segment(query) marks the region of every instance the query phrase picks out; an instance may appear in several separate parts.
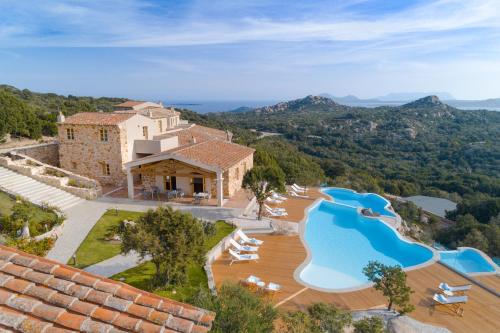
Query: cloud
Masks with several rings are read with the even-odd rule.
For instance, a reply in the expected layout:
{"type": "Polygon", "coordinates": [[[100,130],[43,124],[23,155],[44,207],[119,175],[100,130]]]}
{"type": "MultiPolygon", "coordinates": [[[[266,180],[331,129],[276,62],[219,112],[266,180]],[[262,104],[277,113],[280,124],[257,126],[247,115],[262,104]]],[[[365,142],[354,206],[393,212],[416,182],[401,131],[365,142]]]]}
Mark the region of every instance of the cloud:
{"type": "MultiPolygon", "coordinates": [[[[281,11],[269,5],[264,6],[262,1],[251,2],[239,1],[218,1],[210,6],[196,2],[172,12],[168,10],[170,6],[162,7],[158,3],[138,0],[93,2],[56,2],[44,0],[33,6],[27,6],[25,1],[18,5],[11,2],[9,8],[4,8],[0,17],[9,15],[9,9],[20,13],[16,27],[0,27],[0,46],[15,46],[118,47],[158,47],[236,43],[259,41],[297,42],[320,41],[375,41],[415,33],[451,32],[466,28],[498,29],[500,25],[500,7],[496,0],[443,0],[423,3],[397,11],[374,13],[368,18],[358,1],[327,4],[320,2],[314,7],[315,2],[301,7],[291,6],[295,11],[290,10],[281,15],[281,11]],[[41,34],[49,26],[61,33],[52,36],[41,34]],[[30,33],[17,33],[24,26],[30,27],[30,33]]],[[[367,4],[371,1],[360,1],[367,4]]]]}

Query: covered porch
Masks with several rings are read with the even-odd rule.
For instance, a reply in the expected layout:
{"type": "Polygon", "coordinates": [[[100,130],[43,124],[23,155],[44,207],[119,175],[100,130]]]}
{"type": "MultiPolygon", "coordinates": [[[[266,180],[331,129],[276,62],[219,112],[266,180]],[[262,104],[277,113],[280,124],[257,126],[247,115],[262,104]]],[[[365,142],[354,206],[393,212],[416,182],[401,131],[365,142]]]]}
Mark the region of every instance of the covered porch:
{"type": "Polygon", "coordinates": [[[210,202],[221,208],[224,204],[224,187],[223,170],[218,167],[204,164],[198,161],[190,160],[179,156],[161,155],[157,155],[140,159],[126,163],[127,185],[128,198],[133,199],[140,195],[144,199],[168,200],[184,202],[189,201],[195,203],[202,204],[210,202]]]}

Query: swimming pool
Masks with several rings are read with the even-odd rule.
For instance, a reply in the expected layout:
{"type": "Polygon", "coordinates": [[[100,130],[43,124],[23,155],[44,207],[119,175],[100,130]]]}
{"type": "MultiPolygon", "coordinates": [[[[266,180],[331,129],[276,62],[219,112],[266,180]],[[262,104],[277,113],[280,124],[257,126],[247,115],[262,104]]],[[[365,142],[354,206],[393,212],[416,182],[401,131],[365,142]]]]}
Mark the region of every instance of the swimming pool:
{"type": "Polygon", "coordinates": [[[333,202],[335,202],[355,207],[364,208],[371,208],[372,211],[381,215],[395,217],[394,212],[389,209],[390,205],[390,202],[384,198],[376,194],[372,193],[359,193],[355,191],[349,189],[339,188],[326,188],[321,191],[331,197],[333,202]]]}
{"type": "Polygon", "coordinates": [[[308,249],[308,260],[297,269],[295,277],[305,285],[325,291],[345,291],[358,289],[366,286],[368,282],[362,271],[369,261],[376,260],[388,265],[399,265],[406,268],[424,264],[434,258],[434,252],[427,247],[404,240],[400,236],[396,231],[377,218],[363,216],[358,211],[357,207],[330,201],[321,201],[309,210],[307,219],[303,227],[303,239],[308,249]]]}
{"type": "Polygon", "coordinates": [[[481,252],[473,248],[468,248],[464,247],[457,250],[447,251],[440,251],[440,262],[463,273],[467,274],[488,273],[492,273],[498,270],[497,269],[496,265],[491,261],[484,257],[481,252]]]}

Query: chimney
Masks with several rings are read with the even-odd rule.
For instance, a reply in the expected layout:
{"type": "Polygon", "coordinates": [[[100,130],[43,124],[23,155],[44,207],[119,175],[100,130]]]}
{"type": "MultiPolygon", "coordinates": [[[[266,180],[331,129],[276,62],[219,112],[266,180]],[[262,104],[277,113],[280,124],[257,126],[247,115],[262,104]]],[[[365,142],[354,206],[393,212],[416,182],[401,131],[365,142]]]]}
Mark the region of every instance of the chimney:
{"type": "Polygon", "coordinates": [[[64,115],[60,110],[57,117],[57,122],[60,123],[64,123],[65,121],[65,117],[64,115]]]}

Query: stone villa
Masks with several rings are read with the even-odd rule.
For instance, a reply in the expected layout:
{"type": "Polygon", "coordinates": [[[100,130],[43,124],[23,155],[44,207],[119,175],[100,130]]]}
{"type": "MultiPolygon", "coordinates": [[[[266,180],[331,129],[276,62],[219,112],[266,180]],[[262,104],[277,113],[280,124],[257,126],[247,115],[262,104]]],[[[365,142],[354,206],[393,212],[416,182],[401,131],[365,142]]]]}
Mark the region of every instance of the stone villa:
{"type": "Polygon", "coordinates": [[[253,149],[232,142],[232,133],[189,123],[180,119],[180,114],[174,110],[155,103],[129,101],[117,105],[112,113],[92,112],[79,113],[66,118],[60,114],[58,121],[59,157],[61,168],[98,180],[101,184],[119,186],[127,185],[129,198],[134,198],[134,184],[140,183],[146,188],[155,188],[161,192],[179,190],[188,196],[204,191],[217,199],[218,205],[222,207],[224,197],[231,197],[241,186],[244,173],[253,167],[253,149]]]}

